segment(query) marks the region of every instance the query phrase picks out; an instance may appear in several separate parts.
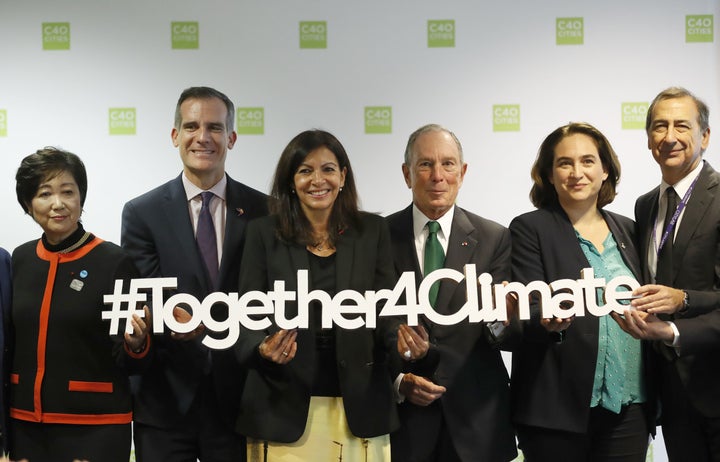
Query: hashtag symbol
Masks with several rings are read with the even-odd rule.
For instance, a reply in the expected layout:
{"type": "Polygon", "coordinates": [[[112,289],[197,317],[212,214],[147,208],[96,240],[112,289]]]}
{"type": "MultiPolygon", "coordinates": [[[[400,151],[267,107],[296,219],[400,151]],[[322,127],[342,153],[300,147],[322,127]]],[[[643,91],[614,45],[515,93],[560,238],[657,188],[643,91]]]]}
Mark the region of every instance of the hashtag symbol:
{"type": "Polygon", "coordinates": [[[104,305],[112,305],[110,309],[102,312],[102,319],[110,319],[110,335],[117,335],[119,330],[119,321],[124,319],[126,322],[125,332],[132,333],[133,329],[129,321],[136,312],[140,317],[144,317],[144,311],[136,309],[137,303],[147,301],[147,295],[144,293],[138,293],[138,284],[135,284],[136,280],[131,281],[130,287],[128,293],[123,293],[123,280],[119,279],[115,281],[114,292],[110,295],[104,295],[104,305]],[[123,303],[126,307],[124,310],[123,303]]]}

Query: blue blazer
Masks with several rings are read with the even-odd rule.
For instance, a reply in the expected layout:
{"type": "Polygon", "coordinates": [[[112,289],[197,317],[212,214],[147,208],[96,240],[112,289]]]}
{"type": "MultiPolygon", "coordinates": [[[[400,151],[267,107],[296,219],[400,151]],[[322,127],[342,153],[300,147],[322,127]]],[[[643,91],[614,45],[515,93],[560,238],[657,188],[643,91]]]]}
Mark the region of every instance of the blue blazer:
{"type": "MultiPolygon", "coordinates": [[[[687,312],[673,314],[673,320],[680,334],[680,357],[670,363],[662,356],[663,368],[675,368],[683,387],[669,386],[663,390],[664,399],[671,399],[675,394],[684,393],[700,414],[710,418],[720,418],[720,369],[717,364],[720,341],[720,174],[705,162],[678,228],[673,247],[673,287],[685,290],[689,295],[689,307],[687,312]]],[[[635,210],[644,274],[649,278],[647,259],[649,249],[653,248],[653,230],[657,209],[659,186],[637,199],[635,210]]],[[[657,349],[667,349],[662,342],[656,342],[657,349]]]]}
{"type": "Polygon", "coordinates": [[[0,371],[2,374],[2,381],[0,384],[0,446],[4,453],[7,449],[7,438],[8,400],[7,391],[9,372],[7,361],[10,356],[7,352],[12,340],[7,336],[12,297],[12,267],[10,254],[4,249],[0,248],[0,355],[0,371]]]}
{"type": "MultiPolygon", "coordinates": [[[[394,453],[405,454],[410,452],[430,454],[434,448],[426,446],[435,443],[443,419],[460,459],[464,461],[483,460],[510,460],[517,456],[513,429],[510,420],[510,401],[509,378],[497,344],[489,337],[486,323],[474,324],[467,322],[449,326],[437,325],[424,319],[430,338],[431,346],[426,359],[413,364],[410,372],[432,378],[433,382],[446,387],[447,391],[439,400],[441,416],[432,406],[421,407],[406,401],[400,405],[401,429],[390,437],[394,453]]],[[[476,264],[478,276],[486,271],[493,276],[494,284],[509,279],[511,243],[509,230],[499,224],[471,213],[459,207],[455,208],[444,267],[462,271],[464,264],[476,264]]],[[[412,209],[412,205],[387,217],[391,235],[395,274],[414,270],[417,284],[423,280],[414,242],[412,209]]],[[[440,285],[436,304],[438,312],[445,314],[453,313],[466,302],[465,285],[444,279],[440,285]]]]}
{"type": "MultiPolygon", "coordinates": [[[[178,277],[177,293],[189,293],[201,300],[212,291],[195,239],[181,176],[174,179],[126,203],[122,211],[121,245],[133,259],[142,277],[178,277]]],[[[136,381],[134,417],[136,421],[163,428],[174,427],[187,411],[200,387],[200,383],[209,367],[208,350],[200,341],[174,341],[167,335],[154,337],[155,364],[136,381]]],[[[267,214],[267,196],[228,177],[226,193],[227,214],[223,252],[219,275],[219,291],[228,292],[236,291],[239,269],[246,226],[253,218],[267,214]]],[[[242,387],[242,372],[230,366],[232,356],[223,352],[213,353],[212,372],[215,376],[215,392],[221,401],[236,395],[234,388],[242,387]]],[[[235,406],[229,401],[222,406],[228,423],[234,421],[235,406]]]]}

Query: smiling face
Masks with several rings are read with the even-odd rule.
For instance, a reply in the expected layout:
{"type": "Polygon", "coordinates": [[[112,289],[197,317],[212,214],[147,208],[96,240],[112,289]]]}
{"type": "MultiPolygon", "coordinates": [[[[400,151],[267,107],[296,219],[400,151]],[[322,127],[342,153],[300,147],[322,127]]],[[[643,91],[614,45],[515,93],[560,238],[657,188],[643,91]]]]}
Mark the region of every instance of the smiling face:
{"type": "Polygon", "coordinates": [[[319,217],[326,220],[329,216],[334,203],[345,181],[346,169],[341,169],[334,153],[324,146],[311,151],[298,167],[293,178],[293,187],[305,215],[309,217],[319,217]]]}
{"type": "Polygon", "coordinates": [[[450,134],[443,131],[429,131],[420,135],[415,142],[408,164],[403,164],[402,168],[406,183],[413,193],[413,202],[424,215],[433,220],[440,218],[454,205],[466,172],[467,166],[460,157],[457,145],[450,134]]]}
{"type": "Polygon", "coordinates": [[[560,205],[565,209],[583,206],[596,207],[599,193],[603,183],[609,176],[601,161],[597,146],[594,140],[585,134],[572,134],[562,139],[555,148],[552,173],[550,179],[557,193],[560,205]]]}
{"type": "Polygon", "coordinates": [[[181,121],[178,127],[173,128],[171,135],[174,146],[179,148],[180,154],[184,167],[184,172],[191,182],[202,189],[208,189],[216,184],[221,179],[225,172],[225,162],[228,149],[232,148],[237,136],[231,127],[226,127],[227,108],[220,98],[189,98],[182,103],[180,107],[181,121]]]}
{"type": "Polygon", "coordinates": [[[698,165],[702,158],[702,154],[709,145],[710,129],[701,130],[698,109],[692,98],[684,97],[661,100],[655,105],[648,130],[648,147],[652,152],[654,158],[660,167],[665,181],[672,185],[676,183],[683,178],[698,165]]]}
{"type": "Polygon", "coordinates": [[[48,241],[52,244],[57,244],[68,237],[78,228],[78,224],[82,211],[80,192],[74,177],[68,172],[63,171],[43,181],[38,188],[28,207],[28,212],[32,217],[42,228],[48,241]]]}

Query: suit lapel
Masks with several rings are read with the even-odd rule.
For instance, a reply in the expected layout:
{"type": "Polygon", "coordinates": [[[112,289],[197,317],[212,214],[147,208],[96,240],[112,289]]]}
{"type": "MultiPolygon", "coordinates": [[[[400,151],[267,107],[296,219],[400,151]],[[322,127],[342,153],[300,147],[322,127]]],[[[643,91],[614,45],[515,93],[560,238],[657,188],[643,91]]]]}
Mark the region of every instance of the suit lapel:
{"type": "Polygon", "coordinates": [[[412,204],[402,211],[396,220],[389,223],[391,234],[395,265],[397,274],[409,271],[415,272],[416,278],[416,283],[419,287],[422,277],[422,272],[419,263],[416,249],[414,244],[415,240],[413,229],[412,204]]]}
{"type": "Polygon", "coordinates": [[[346,287],[350,287],[352,268],[355,257],[354,258],[355,230],[349,229],[339,238],[337,243],[336,264],[336,288],[346,287]]]}
{"type": "Polygon", "coordinates": [[[640,262],[636,253],[628,250],[634,247],[630,237],[626,232],[626,230],[620,227],[611,214],[603,210],[600,210],[604,217],[616,242],[618,249],[622,256],[624,261],[636,279],[640,279],[642,276],[640,262]]]}
{"type": "Polygon", "coordinates": [[[699,227],[699,225],[706,213],[707,208],[711,204],[715,194],[717,193],[718,179],[716,175],[711,175],[712,171],[711,167],[705,163],[701,172],[696,185],[686,206],[673,246],[673,269],[672,274],[674,280],[677,275],[677,270],[689,244],[699,227]]]}
{"type": "MultiPolygon", "coordinates": [[[[474,236],[475,228],[462,210],[456,206],[455,208],[444,267],[460,271],[462,271],[464,265],[469,262],[479,242],[474,236]]],[[[442,281],[439,289],[436,308],[441,313],[445,312],[454,292],[458,289],[458,285],[449,281],[442,281]]]]}
{"type": "Polygon", "coordinates": [[[178,250],[178,252],[184,255],[189,259],[188,264],[197,269],[195,273],[201,287],[208,291],[209,286],[202,261],[196,243],[189,214],[186,194],[180,176],[175,181],[171,182],[164,198],[165,202],[163,209],[168,224],[175,238],[178,250]]]}
{"type": "MultiPolygon", "coordinates": [[[[227,180],[226,195],[226,220],[223,247],[223,256],[220,264],[219,277],[220,281],[224,281],[233,264],[233,260],[238,258],[245,229],[248,222],[247,205],[243,203],[244,195],[238,184],[228,176],[227,180]]],[[[238,281],[228,281],[232,284],[238,281]]]]}
{"type": "Polygon", "coordinates": [[[658,199],[660,188],[657,187],[644,197],[644,201],[638,208],[637,225],[638,229],[643,231],[642,235],[638,236],[640,244],[640,256],[642,263],[644,281],[648,282],[652,280],[648,263],[648,256],[650,251],[655,251],[655,247],[653,241],[653,236],[655,232],[655,221],[658,211],[658,199]]]}

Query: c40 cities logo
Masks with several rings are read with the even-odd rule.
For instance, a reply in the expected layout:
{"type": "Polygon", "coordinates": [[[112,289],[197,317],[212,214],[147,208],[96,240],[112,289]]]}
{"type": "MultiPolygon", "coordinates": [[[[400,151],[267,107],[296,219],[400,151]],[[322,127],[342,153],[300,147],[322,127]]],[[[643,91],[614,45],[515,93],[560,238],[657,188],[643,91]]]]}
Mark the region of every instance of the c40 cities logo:
{"type": "Polygon", "coordinates": [[[621,107],[622,113],[622,129],[644,129],[645,127],[647,113],[649,105],[647,102],[624,102],[621,107]]]}
{"type": "Polygon", "coordinates": [[[556,18],[556,45],[582,45],[584,42],[584,21],[582,17],[567,17],[565,18],[556,18]]]}
{"type": "Polygon", "coordinates": [[[300,49],[323,49],[327,48],[327,21],[301,21],[299,24],[299,31],[300,49]]]}
{"type": "Polygon", "coordinates": [[[186,21],[184,22],[171,22],[171,39],[172,49],[199,49],[199,23],[196,21],[186,21]]]}
{"type": "Polygon", "coordinates": [[[714,42],[714,19],[713,15],[686,15],[686,42],[714,42]]]}
{"type": "Polygon", "coordinates": [[[7,111],[4,109],[0,109],[0,137],[6,137],[7,135],[7,111]]]}
{"type": "Polygon", "coordinates": [[[109,108],[109,135],[136,135],[136,108],[109,108]]]}
{"type": "Polygon", "coordinates": [[[364,113],[365,117],[365,134],[387,134],[392,133],[392,106],[367,106],[364,113]]]}
{"type": "Polygon", "coordinates": [[[70,22],[47,22],[42,24],[42,30],[43,50],[70,50],[70,22]]]}
{"type": "Polygon", "coordinates": [[[264,107],[244,107],[236,109],[236,123],[237,127],[236,130],[238,134],[249,135],[264,135],[264,107]]]}
{"type": "Polygon", "coordinates": [[[497,132],[506,131],[520,131],[520,105],[493,105],[493,131],[497,132]]]}
{"type": "Polygon", "coordinates": [[[428,40],[428,48],[439,47],[455,47],[455,20],[428,20],[427,28],[428,40]]]}

